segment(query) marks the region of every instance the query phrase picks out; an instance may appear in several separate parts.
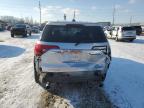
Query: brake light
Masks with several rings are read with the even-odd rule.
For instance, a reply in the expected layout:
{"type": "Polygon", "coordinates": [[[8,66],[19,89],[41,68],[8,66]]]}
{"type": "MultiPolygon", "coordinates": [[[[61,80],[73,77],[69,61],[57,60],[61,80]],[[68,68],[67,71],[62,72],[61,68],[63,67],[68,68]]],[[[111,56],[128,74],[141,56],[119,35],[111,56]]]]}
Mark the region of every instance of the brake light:
{"type": "Polygon", "coordinates": [[[37,56],[40,56],[46,52],[51,49],[59,49],[59,46],[53,45],[44,45],[40,43],[36,43],[35,46],[34,50],[34,54],[37,56]]]}

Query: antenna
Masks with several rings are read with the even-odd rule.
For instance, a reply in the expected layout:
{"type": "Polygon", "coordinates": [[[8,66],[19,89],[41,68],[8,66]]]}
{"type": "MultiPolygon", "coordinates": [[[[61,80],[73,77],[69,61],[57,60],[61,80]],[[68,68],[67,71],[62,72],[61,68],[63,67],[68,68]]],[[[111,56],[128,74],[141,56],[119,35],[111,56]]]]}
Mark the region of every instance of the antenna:
{"type": "Polygon", "coordinates": [[[75,15],[75,11],[74,9],[74,13],[73,20],[71,21],[76,22],[75,18],[76,16],[75,15]]]}

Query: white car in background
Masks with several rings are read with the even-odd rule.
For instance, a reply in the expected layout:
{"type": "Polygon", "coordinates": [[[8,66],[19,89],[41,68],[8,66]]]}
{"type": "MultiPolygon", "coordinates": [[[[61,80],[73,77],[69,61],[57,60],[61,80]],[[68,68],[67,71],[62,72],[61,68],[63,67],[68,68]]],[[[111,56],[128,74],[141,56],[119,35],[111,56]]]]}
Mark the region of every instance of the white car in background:
{"type": "Polygon", "coordinates": [[[40,30],[38,26],[33,26],[32,28],[32,32],[35,33],[40,33],[40,30]]]}
{"type": "Polygon", "coordinates": [[[128,26],[113,26],[112,29],[111,33],[111,37],[115,39],[116,41],[123,40],[134,41],[132,40],[136,39],[136,29],[134,27],[128,26]]]}
{"type": "Polygon", "coordinates": [[[103,28],[105,29],[103,29],[105,34],[107,38],[112,38],[111,31],[112,33],[112,31],[110,26],[106,27],[103,28]]]}
{"type": "Polygon", "coordinates": [[[144,32],[144,26],[142,26],[142,32],[144,32]]]}
{"type": "Polygon", "coordinates": [[[2,25],[0,23],[0,31],[4,30],[3,29],[2,25]]]}

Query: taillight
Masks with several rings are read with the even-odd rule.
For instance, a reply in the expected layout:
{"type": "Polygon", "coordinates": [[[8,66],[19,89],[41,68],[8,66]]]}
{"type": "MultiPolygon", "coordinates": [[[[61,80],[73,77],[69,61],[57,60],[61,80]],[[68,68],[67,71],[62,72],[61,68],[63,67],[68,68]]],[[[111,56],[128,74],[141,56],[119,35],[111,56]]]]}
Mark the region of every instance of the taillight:
{"type": "Polygon", "coordinates": [[[34,54],[37,56],[40,56],[46,52],[51,49],[59,49],[59,46],[53,45],[44,45],[40,43],[36,43],[35,46],[34,50],[34,54]]]}

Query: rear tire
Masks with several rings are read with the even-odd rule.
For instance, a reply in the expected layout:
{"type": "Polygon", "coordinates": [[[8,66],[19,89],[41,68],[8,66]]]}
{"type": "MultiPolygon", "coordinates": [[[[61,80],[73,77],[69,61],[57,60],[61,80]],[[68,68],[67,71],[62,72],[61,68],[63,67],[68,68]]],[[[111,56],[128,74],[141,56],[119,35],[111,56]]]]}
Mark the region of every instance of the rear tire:
{"type": "Polygon", "coordinates": [[[14,34],[11,34],[11,37],[14,38],[14,34]]]}
{"type": "Polygon", "coordinates": [[[104,86],[103,82],[100,82],[99,87],[103,87],[104,86]]]}
{"type": "Polygon", "coordinates": [[[117,35],[115,39],[118,43],[119,40],[117,35]]]}
{"type": "Polygon", "coordinates": [[[39,83],[39,76],[35,68],[35,63],[34,66],[34,78],[36,83],[39,83]]]}
{"type": "Polygon", "coordinates": [[[39,83],[39,77],[36,70],[34,68],[34,78],[36,83],[39,83]]]}
{"type": "Polygon", "coordinates": [[[128,40],[131,42],[132,42],[135,40],[133,39],[128,40]]]}
{"type": "Polygon", "coordinates": [[[23,36],[23,37],[27,37],[27,33],[26,32],[23,36]]]}
{"type": "Polygon", "coordinates": [[[31,36],[31,32],[30,31],[29,36],[31,36]]]}
{"type": "Polygon", "coordinates": [[[107,73],[101,75],[101,81],[104,82],[106,78],[106,74],[107,73]]]}
{"type": "Polygon", "coordinates": [[[36,71],[35,58],[34,56],[34,78],[36,83],[40,83],[39,80],[39,76],[37,71],[36,71]]]}
{"type": "Polygon", "coordinates": [[[113,37],[111,34],[110,37],[111,35],[110,39],[114,38],[113,37]]]}
{"type": "Polygon", "coordinates": [[[106,78],[106,72],[104,75],[103,73],[100,77],[99,87],[103,87],[104,86],[104,82],[106,78]]]}

